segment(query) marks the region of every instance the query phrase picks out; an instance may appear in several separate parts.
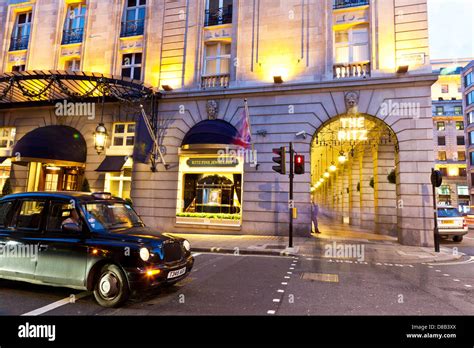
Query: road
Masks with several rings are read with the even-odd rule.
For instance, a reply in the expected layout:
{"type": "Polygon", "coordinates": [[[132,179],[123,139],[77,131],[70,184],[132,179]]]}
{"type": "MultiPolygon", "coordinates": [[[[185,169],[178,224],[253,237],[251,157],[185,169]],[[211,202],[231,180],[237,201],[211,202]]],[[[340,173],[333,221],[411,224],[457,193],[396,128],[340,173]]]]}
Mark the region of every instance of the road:
{"type": "Polygon", "coordinates": [[[298,257],[242,256],[219,254],[196,254],[195,267],[189,278],[174,287],[153,292],[132,300],[120,309],[105,309],[98,306],[89,293],[0,280],[0,315],[153,315],[375,315],[457,315],[474,314],[474,263],[460,263],[445,265],[414,264],[397,265],[298,257]],[[70,303],[69,298],[72,293],[77,297],[76,303],[70,303]]]}

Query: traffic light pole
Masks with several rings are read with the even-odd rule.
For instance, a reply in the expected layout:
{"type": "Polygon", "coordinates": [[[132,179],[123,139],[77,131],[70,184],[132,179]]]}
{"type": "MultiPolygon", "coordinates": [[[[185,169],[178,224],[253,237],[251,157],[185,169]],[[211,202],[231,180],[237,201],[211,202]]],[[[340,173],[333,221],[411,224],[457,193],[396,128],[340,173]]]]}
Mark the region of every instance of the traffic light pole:
{"type": "Polygon", "coordinates": [[[435,175],[435,171],[436,170],[432,169],[432,179],[433,201],[434,222],[434,236],[435,252],[439,253],[440,251],[440,240],[438,224],[437,204],[436,195],[436,186],[433,177],[435,175]]]}
{"type": "Polygon", "coordinates": [[[293,144],[294,143],[290,142],[289,153],[290,151],[290,161],[289,184],[289,208],[290,214],[289,212],[290,217],[289,224],[289,247],[292,248],[293,246],[293,225],[294,191],[294,153],[293,144]]]}

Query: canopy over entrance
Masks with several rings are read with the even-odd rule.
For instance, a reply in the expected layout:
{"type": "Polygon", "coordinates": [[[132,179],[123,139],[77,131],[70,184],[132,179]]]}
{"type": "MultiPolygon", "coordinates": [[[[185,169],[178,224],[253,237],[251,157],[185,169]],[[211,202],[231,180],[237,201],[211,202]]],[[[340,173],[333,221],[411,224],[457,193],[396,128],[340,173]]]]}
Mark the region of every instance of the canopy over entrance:
{"type": "Polygon", "coordinates": [[[87,147],[86,142],[82,135],[75,129],[68,126],[55,125],[38,128],[28,133],[20,139],[13,149],[13,155],[12,162],[21,163],[35,162],[56,164],[74,166],[83,166],[86,161],[87,155],[87,147]]]}
{"type": "Polygon", "coordinates": [[[186,135],[183,140],[182,145],[183,147],[197,145],[231,145],[235,144],[235,140],[239,138],[239,131],[231,124],[222,120],[206,120],[195,125],[186,135]]]}
{"type": "Polygon", "coordinates": [[[137,102],[148,99],[157,94],[151,86],[145,86],[144,82],[121,77],[95,73],[62,71],[36,71],[31,71],[4,73],[0,77],[0,109],[27,106],[50,105],[64,100],[79,101],[96,100],[100,98],[111,101],[124,101],[137,102]]]}

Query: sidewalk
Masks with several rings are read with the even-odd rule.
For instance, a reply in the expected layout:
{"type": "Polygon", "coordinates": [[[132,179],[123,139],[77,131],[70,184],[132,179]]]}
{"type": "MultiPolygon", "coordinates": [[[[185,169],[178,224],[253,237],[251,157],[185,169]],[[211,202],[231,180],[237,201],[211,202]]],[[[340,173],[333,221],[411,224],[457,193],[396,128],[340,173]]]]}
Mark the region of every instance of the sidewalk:
{"type": "Polygon", "coordinates": [[[190,240],[193,252],[207,252],[233,254],[248,255],[297,256],[330,259],[331,257],[325,255],[328,248],[348,244],[355,247],[364,247],[364,262],[375,262],[404,264],[409,263],[427,263],[444,262],[460,260],[465,254],[453,255],[450,249],[441,247],[441,253],[435,253],[433,248],[405,246],[399,244],[396,238],[388,236],[379,235],[351,226],[325,221],[321,226],[321,234],[313,234],[307,238],[297,237],[293,239],[294,248],[288,248],[289,237],[242,235],[243,236],[226,235],[180,234],[172,234],[190,240]]]}

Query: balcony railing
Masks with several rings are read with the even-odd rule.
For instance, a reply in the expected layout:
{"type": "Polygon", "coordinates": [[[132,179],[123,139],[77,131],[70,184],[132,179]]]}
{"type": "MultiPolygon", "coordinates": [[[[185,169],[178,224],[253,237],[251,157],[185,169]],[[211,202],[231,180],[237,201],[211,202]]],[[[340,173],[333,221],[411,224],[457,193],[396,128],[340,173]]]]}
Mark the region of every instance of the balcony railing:
{"type": "Polygon", "coordinates": [[[227,88],[229,85],[230,79],[230,75],[228,74],[224,74],[222,75],[203,76],[201,79],[201,88],[205,89],[218,88],[227,88]]]}
{"type": "Polygon", "coordinates": [[[142,18],[142,20],[129,21],[123,22],[122,23],[121,37],[128,37],[142,35],[144,34],[144,26],[145,22],[142,18]]]}
{"type": "Polygon", "coordinates": [[[232,23],[233,10],[233,6],[229,6],[225,8],[221,8],[213,10],[206,10],[205,26],[212,26],[232,23]]]}
{"type": "Polygon", "coordinates": [[[68,44],[81,43],[83,40],[83,35],[84,29],[82,28],[75,28],[77,29],[65,30],[63,31],[62,44],[64,45],[68,44]]]}
{"type": "Polygon", "coordinates": [[[10,51],[26,50],[28,47],[29,39],[29,35],[24,35],[26,36],[13,37],[11,38],[10,51]]]}
{"type": "Polygon", "coordinates": [[[463,113],[456,112],[452,111],[445,111],[441,112],[433,111],[433,116],[463,116],[463,113]]]}
{"type": "Polygon", "coordinates": [[[338,9],[354,7],[369,5],[369,0],[334,0],[334,9],[338,9]]]}
{"type": "Polygon", "coordinates": [[[334,64],[334,79],[357,78],[363,78],[370,77],[370,62],[363,62],[362,63],[334,64]]]}

